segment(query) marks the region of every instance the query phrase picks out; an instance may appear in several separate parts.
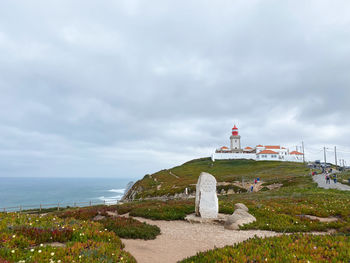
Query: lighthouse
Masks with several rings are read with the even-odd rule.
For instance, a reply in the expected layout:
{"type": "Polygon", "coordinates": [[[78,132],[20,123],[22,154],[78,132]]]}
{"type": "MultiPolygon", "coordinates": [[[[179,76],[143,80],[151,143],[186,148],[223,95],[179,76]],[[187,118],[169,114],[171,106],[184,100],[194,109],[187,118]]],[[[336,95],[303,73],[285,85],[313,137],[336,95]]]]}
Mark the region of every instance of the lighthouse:
{"type": "Polygon", "coordinates": [[[235,124],[234,127],[232,129],[232,135],[230,137],[230,150],[235,153],[240,153],[242,152],[240,138],[242,137],[239,134],[238,129],[235,124]]]}

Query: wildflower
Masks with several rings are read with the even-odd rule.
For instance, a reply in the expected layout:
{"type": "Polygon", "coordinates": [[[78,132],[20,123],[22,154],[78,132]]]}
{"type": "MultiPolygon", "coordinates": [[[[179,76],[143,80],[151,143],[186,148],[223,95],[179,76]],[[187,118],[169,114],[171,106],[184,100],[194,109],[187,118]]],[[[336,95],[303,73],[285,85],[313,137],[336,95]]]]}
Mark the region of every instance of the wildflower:
{"type": "Polygon", "coordinates": [[[61,263],[61,260],[58,260],[57,263],[61,263]]]}
{"type": "Polygon", "coordinates": [[[11,253],[15,253],[15,250],[11,250],[11,253]]]}
{"type": "Polygon", "coordinates": [[[34,252],[34,249],[29,250],[32,252],[34,252]]]}
{"type": "Polygon", "coordinates": [[[55,253],[53,252],[52,251],[50,255],[53,256],[54,256],[55,253]]]}
{"type": "Polygon", "coordinates": [[[38,249],[38,253],[41,253],[43,251],[39,250],[38,249]]]}
{"type": "Polygon", "coordinates": [[[13,235],[12,238],[15,238],[16,236],[17,235],[13,235]]]}
{"type": "Polygon", "coordinates": [[[43,247],[43,244],[40,244],[40,247],[43,247]]]}

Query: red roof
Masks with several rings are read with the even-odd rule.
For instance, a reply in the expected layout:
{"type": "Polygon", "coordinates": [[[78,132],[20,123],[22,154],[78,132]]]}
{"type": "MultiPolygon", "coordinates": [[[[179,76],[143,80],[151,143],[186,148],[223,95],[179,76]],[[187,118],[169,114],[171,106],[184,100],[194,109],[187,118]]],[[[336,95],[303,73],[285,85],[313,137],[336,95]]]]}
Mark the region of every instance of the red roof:
{"type": "Polygon", "coordinates": [[[234,127],[231,129],[235,130],[239,130],[238,129],[235,124],[234,127]]]}
{"type": "Polygon", "coordinates": [[[252,148],[248,146],[249,147],[245,147],[245,149],[254,149],[252,148]]]}
{"type": "Polygon", "coordinates": [[[228,149],[228,147],[224,146],[222,147],[220,148],[222,149],[228,149]]]}
{"type": "Polygon", "coordinates": [[[296,151],[292,151],[291,153],[290,151],[290,155],[302,155],[304,154],[296,151]]]}
{"type": "Polygon", "coordinates": [[[262,145],[258,145],[255,147],[265,147],[262,145]]]}
{"type": "Polygon", "coordinates": [[[266,149],[281,149],[281,147],[279,146],[265,146],[266,149]]]}
{"type": "Polygon", "coordinates": [[[278,154],[278,153],[271,150],[264,150],[258,153],[259,154],[278,154]]]}

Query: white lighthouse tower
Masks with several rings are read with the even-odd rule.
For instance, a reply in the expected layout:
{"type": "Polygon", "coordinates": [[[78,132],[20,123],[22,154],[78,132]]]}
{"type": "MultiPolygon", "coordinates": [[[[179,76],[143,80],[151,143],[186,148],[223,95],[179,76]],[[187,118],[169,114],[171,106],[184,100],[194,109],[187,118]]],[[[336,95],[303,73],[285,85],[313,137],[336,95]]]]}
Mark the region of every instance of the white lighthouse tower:
{"type": "Polygon", "coordinates": [[[241,148],[241,144],[240,139],[241,137],[238,132],[238,129],[235,124],[234,127],[232,129],[232,135],[230,137],[230,150],[235,153],[241,153],[243,152],[241,148]]]}

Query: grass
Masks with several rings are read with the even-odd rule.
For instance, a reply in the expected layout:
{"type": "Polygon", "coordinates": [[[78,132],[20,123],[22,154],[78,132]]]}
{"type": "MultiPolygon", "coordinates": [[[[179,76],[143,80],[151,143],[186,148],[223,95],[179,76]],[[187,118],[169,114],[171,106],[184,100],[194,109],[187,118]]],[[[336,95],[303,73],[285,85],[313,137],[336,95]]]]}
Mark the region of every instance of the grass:
{"type": "Polygon", "coordinates": [[[207,263],[226,262],[301,262],[348,262],[350,259],[350,236],[338,236],[324,235],[320,236],[314,235],[298,235],[285,235],[277,237],[263,238],[253,238],[234,246],[230,246],[199,253],[195,256],[186,259],[180,262],[182,263],[203,262],[207,263]]]}
{"type": "Polygon", "coordinates": [[[132,189],[139,191],[135,198],[144,198],[148,197],[172,195],[179,193],[183,193],[187,186],[191,192],[194,192],[198,177],[201,172],[207,172],[215,176],[218,182],[225,182],[246,181],[252,181],[259,176],[267,185],[282,181],[287,184],[294,183],[300,184],[304,183],[308,184],[310,182],[303,180],[302,175],[307,175],[310,171],[304,164],[300,163],[284,162],[264,161],[242,160],[219,160],[212,162],[210,158],[203,158],[194,160],[168,170],[162,170],[151,175],[147,175],[141,180],[137,181],[132,189]]]}
{"type": "Polygon", "coordinates": [[[337,180],[338,182],[343,184],[350,185],[349,178],[350,180],[350,171],[343,171],[345,172],[338,173],[337,176],[337,180]]]}
{"type": "Polygon", "coordinates": [[[335,229],[339,232],[350,234],[350,193],[345,191],[321,189],[316,187],[305,188],[290,186],[278,190],[236,195],[224,196],[219,196],[219,206],[220,212],[228,214],[233,213],[235,203],[241,202],[247,205],[251,213],[256,217],[257,221],[253,223],[241,227],[241,229],[254,229],[271,230],[279,232],[298,232],[321,231],[325,231],[329,229],[335,229]],[[330,223],[322,223],[318,221],[308,219],[301,217],[304,215],[311,215],[321,217],[337,217],[339,221],[330,223]]]}

